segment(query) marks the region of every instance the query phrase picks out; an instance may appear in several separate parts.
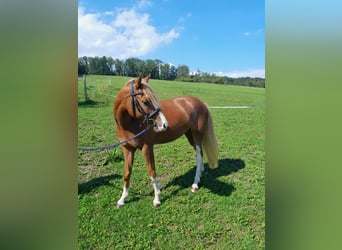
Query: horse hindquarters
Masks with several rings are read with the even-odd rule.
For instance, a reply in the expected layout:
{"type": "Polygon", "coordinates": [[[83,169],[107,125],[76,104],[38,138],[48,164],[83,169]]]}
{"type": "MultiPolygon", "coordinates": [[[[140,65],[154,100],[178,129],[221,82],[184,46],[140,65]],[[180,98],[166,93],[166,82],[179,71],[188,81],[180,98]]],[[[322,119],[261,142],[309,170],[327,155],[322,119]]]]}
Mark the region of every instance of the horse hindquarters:
{"type": "MultiPolygon", "coordinates": [[[[199,189],[198,184],[200,180],[203,170],[204,172],[203,157],[203,148],[207,156],[210,169],[211,168],[216,168],[218,165],[217,159],[218,151],[216,139],[213,127],[213,123],[210,112],[206,109],[207,118],[203,119],[203,116],[201,121],[205,120],[207,122],[200,124],[202,125],[196,124],[192,129],[188,130],[185,134],[189,142],[194,148],[196,152],[196,174],[194,178],[194,183],[192,184],[191,191],[195,192],[199,189]]],[[[197,118],[197,123],[199,120],[197,118]]]]}

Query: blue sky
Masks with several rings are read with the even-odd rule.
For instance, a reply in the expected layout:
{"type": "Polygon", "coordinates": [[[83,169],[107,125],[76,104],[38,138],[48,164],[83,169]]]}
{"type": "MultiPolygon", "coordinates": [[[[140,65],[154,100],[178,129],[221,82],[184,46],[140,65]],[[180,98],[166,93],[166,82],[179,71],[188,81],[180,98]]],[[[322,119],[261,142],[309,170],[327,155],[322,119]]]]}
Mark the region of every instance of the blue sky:
{"type": "Polygon", "coordinates": [[[95,1],[82,0],[78,2],[78,49],[79,56],[110,56],[114,58],[125,59],[129,57],[136,57],[142,59],[158,59],[176,66],[181,64],[189,66],[190,71],[199,71],[234,77],[248,76],[255,77],[265,77],[265,7],[264,0],[200,0],[196,1],[184,0],[99,0],[95,1]]]}

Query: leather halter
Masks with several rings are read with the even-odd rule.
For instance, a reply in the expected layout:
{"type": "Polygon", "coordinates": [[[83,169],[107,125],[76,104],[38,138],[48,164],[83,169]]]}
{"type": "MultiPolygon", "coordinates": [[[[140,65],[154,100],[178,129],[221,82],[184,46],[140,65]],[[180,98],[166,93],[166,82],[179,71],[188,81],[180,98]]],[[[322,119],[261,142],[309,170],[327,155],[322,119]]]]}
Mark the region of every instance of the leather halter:
{"type": "Polygon", "coordinates": [[[134,92],[134,85],[135,81],[133,80],[131,80],[130,85],[130,94],[132,98],[132,108],[134,116],[136,116],[136,113],[135,108],[137,108],[139,112],[144,118],[143,122],[144,126],[145,124],[148,125],[150,121],[152,123],[149,125],[156,125],[156,122],[152,118],[158,114],[161,111],[159,107],[154,110],[151,114],[147,114],[141,106],[137,99],[136,98],[137,95],[144,95],[144,93],[142,92],[134,92]]]}

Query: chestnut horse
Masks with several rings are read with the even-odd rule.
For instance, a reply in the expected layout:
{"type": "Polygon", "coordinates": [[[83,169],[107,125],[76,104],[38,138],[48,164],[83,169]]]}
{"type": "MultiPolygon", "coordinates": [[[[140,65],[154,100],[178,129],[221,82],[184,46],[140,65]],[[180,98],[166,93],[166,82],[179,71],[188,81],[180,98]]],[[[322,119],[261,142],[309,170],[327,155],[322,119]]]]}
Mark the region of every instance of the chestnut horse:
{"type": "Polygon", "coordinates": [[[136,149],[140,149],[144,156],[152,183],[155,196],[153,202],[153,206],[159,206],[161,203],[159,198],[160,190],[156,177],[155,162],[153,148],[155,144],[169,143],[185,134],[189,142],[194,148],[196,152],[196,158],[197,164],[195,177],[191,189],[192,193],[197,191],[202,172],[204,171],[203,158],[203,147],[207,156],[210,168],[216,168],[218,164],[217,159],[218,149],[213,127],[212,118],[207,106],[197,98],[190,96],[184,96],[159,102],[154,92],[148,83],[149,76],[142,79],[142,77],[128,81],[118,94],[115,100],[114,107],[114,115],[117,135],[120,141],[136,135],[144,129],[147,129],[145,133],[123,145],[124,163],[124,179],[123,192],[121,197],[117,203],[117,207],[123,206],[127,197],[129,192],[130,178],[132,171],[134,156],[136,149]]]}

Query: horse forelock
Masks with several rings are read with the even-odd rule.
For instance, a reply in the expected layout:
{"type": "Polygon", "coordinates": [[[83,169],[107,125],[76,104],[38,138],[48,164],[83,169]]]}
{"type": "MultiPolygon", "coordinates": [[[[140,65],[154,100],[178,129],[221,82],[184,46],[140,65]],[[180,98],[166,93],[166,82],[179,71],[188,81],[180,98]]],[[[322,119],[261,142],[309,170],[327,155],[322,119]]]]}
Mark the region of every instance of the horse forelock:
{"type": "MultiPolygon", "coordinates": [[[[148,83],[144,80],[146,79],[142,79],[142,81],[139,88],[140,89],[134,90],[138,92],[141,90],[148,99],[155,107],[159,107],[159,101],[155,93],[148,83]]],[[[129,92],[131,81],[135,79],[131,79],[130,81],[126,82],[124,89],[129,92]]]]}
{"type": "Polygon", "coordinates": [[[156,95],[150,86],[146,84],[142,84],[142,90],[145,96],[151,101],[154,106],[158,107],[159,106],[158,102],[159,103],[158,99],[156,95]]]}

